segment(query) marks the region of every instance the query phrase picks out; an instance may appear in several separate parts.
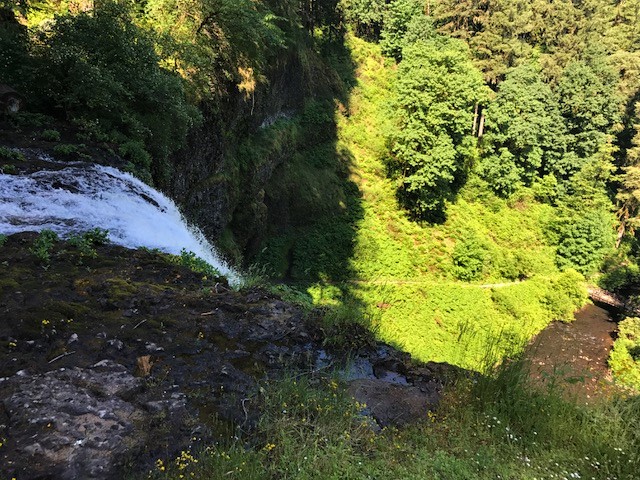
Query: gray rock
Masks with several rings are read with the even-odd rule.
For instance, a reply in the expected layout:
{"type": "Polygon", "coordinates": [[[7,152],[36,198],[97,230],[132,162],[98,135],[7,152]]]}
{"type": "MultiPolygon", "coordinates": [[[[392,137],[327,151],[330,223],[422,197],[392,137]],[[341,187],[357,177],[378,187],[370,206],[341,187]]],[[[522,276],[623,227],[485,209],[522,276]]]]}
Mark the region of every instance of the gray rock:
{"type": "Polygon", "coordinates": [[[100,479],[113,478],[124,454],[142,446],[146,438],[136,426],[136,422],[143,422],[148,415],[144,410],[127,401],[127,397],[141,388],[141,380],[126,372],[125,367],[108,360],[96,364],[91,368],[60,369],[39,375],[17,374],[6,382],[11,393],[4,396],[3,405],[8,418],[7,431],[12,433],[11,440],[20,454],[11,459],[0,457],[0,463],[11,465],[19,478],[100,479]]]}
{"type": "Polygon", "coordinates": [[[172,417],[177,417],[186,413],[187,397],[183,393],[175,392],[170,394],[169,398],[161,400],[147,402],[145,405],[148,410],[155,413],[164,412],[168,413],[172,417]]]}
{"type": "Polygon", "coordinates": [[[110,347],[114,348],[118,351],[122,351],[124,347],[124,343],[120,340],[116,339],[112,339],[107,341],[107,345],[110,347]]]}

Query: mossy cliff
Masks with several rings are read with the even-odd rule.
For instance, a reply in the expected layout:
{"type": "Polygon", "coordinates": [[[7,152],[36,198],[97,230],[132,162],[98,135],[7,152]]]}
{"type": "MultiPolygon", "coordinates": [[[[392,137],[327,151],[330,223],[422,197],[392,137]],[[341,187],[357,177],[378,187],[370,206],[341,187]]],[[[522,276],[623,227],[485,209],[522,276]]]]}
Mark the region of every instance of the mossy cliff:
{"type": "MultiPolygon", "coordinates": [[[[353,70],[343,43],[344,29],[334,1],[324,5],[298,5],[295,1],[232,2],[225,0],[191,8],[177,4],[172,7],[152,1],[139,9],[109,1],[72,12],[55,3],[8,5],[2,8],[0,18],[0,41],[3,53],[0,79],[15,88],[24,100],[19,114],[0,116],[0,143],[10,147],[39,147],[61,160],[106,158],[156,186],[177,201],[190,221],[196,224],[235,261],[251,260],[273,232],[309,225],[319,216],[337,214],[344,201],[344,156],[337,152],[334,110],[345,109],[353,70]]],[[[0,167],[10,163],[0,156],[0,167]]]]}

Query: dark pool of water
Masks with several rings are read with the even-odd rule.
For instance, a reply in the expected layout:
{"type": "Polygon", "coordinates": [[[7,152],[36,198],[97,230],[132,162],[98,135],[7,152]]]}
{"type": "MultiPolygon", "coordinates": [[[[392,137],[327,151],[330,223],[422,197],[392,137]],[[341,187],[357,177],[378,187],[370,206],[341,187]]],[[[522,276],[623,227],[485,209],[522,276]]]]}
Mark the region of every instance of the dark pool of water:
{"type": "Polygon", "coordinates": [[[607,362],[617,330],[617,326],[608,311],[594,305],[589,305],[575,313],[575,321],[571,323],[554,322],[541,332],[532,342],[528,348],[527,356],[531,363],[532,376],[535,381],[547,385],[555,384],[559,386],[568,394],[591,400],[611,391],[612,381],[607,362]]]}

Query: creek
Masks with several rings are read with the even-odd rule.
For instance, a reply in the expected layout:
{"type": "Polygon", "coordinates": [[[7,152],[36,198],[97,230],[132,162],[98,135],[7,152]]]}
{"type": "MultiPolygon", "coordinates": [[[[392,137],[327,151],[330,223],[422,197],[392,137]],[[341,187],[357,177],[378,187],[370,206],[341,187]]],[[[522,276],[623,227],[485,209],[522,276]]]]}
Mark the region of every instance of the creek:
{"type": "Polygon", "coordinates": [[[533,379],[542,383],[549,384],[553,382],[569,394],[589,400],[607,393],[612,387],[612,381],[607,362],[617,330],[617,325],[608,311],[595,305],[588,305],[575,313],[575,319],[573,323],[554,322],[542,331],[530,344],[527,351],[527,357],[531,363],[533,379]]]}
{"type": "Polygon", "coordinates": [[[166,196],[129,174],[110,167],[79,162],[61,164],[49,158],[40,158],[51,167],[24,175],[0,174],[0,234],[8,235],[28,231],[52,230],[64,237],[96,228],[108,230],[110,242],[129,248],[144,247],[178,255],[183,249],[192,252],[216,268],[233,283],[238,281],[239,277],[223,260],[197,227],[188,224],[175,204],[166,196]]]}

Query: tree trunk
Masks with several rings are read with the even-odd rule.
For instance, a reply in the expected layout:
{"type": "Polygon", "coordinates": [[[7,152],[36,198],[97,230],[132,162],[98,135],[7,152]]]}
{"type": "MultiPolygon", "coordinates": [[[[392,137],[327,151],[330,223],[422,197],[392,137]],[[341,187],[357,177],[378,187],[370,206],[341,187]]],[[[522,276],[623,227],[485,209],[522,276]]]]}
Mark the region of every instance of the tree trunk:
{"type": "Polygon", "coordinates": [[[472,130],[472,135],[476,136],[476,131],[478,116],[478,104],[477,102],[475,103],[474,114],[472,130]]]}
{"type": "Polygon", "coordinates": [[[478,132],[478,138],[481,138],[483,135],[485,119],[484,113],[482,113],[480,117],[480,120],[478,132]]]}
{"type": "Polygon", "coordinates": [[[616,249],[618,249],[624,236],[625,232],[625,224],[623,220],[620,225],[617,231],[617,236],[615,246],[616,249]]]}

